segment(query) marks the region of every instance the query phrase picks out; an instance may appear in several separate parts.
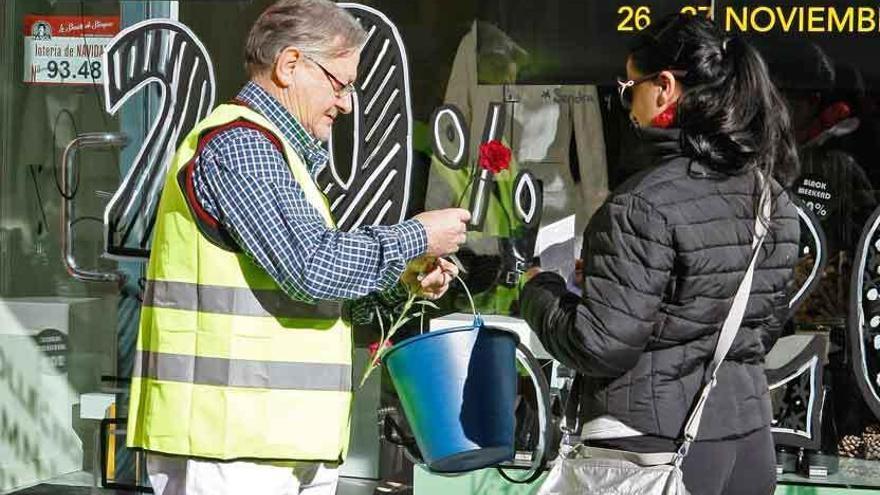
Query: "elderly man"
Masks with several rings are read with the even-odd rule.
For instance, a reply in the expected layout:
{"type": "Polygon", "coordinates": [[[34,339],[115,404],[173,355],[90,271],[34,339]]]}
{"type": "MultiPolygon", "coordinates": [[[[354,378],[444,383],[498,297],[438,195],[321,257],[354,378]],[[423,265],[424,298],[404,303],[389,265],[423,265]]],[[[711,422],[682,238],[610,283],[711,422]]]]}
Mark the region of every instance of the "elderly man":
{"type": "Polygon", "coordinates": [[[393,305],[405,292],[400,280],[414,280],[415,289],[434,299],[442,295],[457,272],[454,266],[438,257],[455,252],[464,241],[468,211],[458,209],[427,212],[394,226],[362,227],[350,232],[337,231],[326,200],[312,178],[329,157],[320,142],[328,140],[335,117],[351,111],[351,94],[365,33],[351,16],[328,0],[282,0],[265,11],[253,25],[245,51],[250,79],[232,104],[221,105],[192,131],[174,157],[159,206],[142,313],[128,427],[128,445],[148,451],[148,472],[157,494],[334,494],[337,480],[335,465],[344,459],[348,443],[352,380],[350,319],[342,317],[343,301],[355,320],[378,304],[393,305]]]}

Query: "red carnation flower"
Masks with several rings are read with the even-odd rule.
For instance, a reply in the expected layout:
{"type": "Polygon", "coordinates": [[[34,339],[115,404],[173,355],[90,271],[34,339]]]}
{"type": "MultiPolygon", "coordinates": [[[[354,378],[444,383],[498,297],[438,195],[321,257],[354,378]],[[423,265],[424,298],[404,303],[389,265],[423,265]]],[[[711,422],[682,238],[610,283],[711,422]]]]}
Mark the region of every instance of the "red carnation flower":
{"type": "Polygon", "coordinates": [[[481,145],[479,149],[479,158],[478,162],[481,168],[496,174],[509,168],[511,157],[511,150],[498,140],[491,140],[481,145]]]}
{"type": "MultiPolygon", "coordinates": [[[[368,345],[368,351],[371,358],[374,356],[379,349],[380,342],[376,341],[368,345]]],[[[392,347],[392,343],[390,339],[385,341],[385,349],[392,347]]],[[[381,360],[377,360],[377,364],[381,364],[381,360]]]]}

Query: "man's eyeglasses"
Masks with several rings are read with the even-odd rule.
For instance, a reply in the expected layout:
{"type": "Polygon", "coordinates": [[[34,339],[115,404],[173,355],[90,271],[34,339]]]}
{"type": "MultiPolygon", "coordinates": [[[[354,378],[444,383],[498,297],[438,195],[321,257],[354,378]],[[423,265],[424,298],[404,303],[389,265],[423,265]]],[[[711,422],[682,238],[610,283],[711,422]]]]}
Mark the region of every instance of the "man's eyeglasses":
{"type": "MultiPolygon", "coordinates": [[[[657,71],[635,79],[627,80],[621,78],[617,78],[620,103],[625,110],[630,110],[632,105],[632,91],[626,91],[629,89],[642,83],[656,79],[663,71],[657,71]]],[[[687,73],[686,71],[678,70],[667,70],[673,75],[677,77],[684,77],[687,73]]]]}
{"type": "Polygon", "coordinates": [[[302,56],[315,64],[324,74],[329,81],[336,97],[339,98],[345,98],[355,92],[355,88],[354,83],[343,83],[340,79],[335,76],[321,64],[313,58],[306,55],[302,56]]]}

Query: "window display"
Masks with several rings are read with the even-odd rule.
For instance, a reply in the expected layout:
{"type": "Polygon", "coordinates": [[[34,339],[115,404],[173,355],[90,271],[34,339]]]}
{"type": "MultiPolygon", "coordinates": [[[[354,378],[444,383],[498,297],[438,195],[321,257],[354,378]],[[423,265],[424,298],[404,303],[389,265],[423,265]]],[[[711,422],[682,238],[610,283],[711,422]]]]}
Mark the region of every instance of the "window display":
{"type": "MultiPolygon", "coordinates": [[[[788,191],[800,226],[797,267],[787,292],[783,335],[765,352],[778,478],[783,486],[880,487],[880,171],[873,163],[880,149],[880,73],[875,62],[880,11],[870,3],[728,0],[602,2],[495,0],[371,0],[345,6],[368,32],[351,97],[353,112],[338,116],[327,149],[331,159],[314,176],[341,231],[397,223],[425,210],[460,207],[472,214],[466,243],[453,257],[483,319],[528,334],[520,298],[530,268],[559,272],[571,294],[580,294],[585,284],[582,251],[585,231],[610,194],[654,167],[622,98],[635,87],[655,80],[626,78],[626,58],[636,37],[674,12],[709,17],[726,35],[742,37],[758,50],[791,118],[800,170],[788,191]]],[[[241,54],[251,24],[273,0],[167,2],[158,0],[79,2],[12,0],[0,6],[0,158],[0,306],[8,328],[0,333],[0,383],[12,393],[0,401],[0,492],[64,476],[91,479],[94,472],[127,484],[145,484],[141,458],[124,448],[124,438],[97,446],[98,423],[76,412],[86,394],[100,394],[114,405],[104,410],[107,443],[124,419],[144,288],[144,266],[150,253],[157,208],[168,163],[183,137],[217,105],[231,101],[245,82],[241,54]],[[57,462],[46,453],[58,446],[57,462]]],[[[402,450],[372,436],[373,412],[359,408],[358,427],[352,476],[381,477],[380,453],[403,463],[402,450]]],[[[465,321],[472,308],[463,287],[455,284],[447,295],[402,330],[394,340],[465,321]]],[[[525,464],[539,437],[537,400],[523,376],[516,408],[516,459],[525,464]]],[[[539,355],[550,384],[556,435],[573,391],[575,370],[554,361],[541,346],[539,355]]],[[[381,417],[401,418],[392,388],[377,381],[363,396],[384,407],[381,417]]],[[[366,359],[372,328],[354,332],[359,361],[366,359]]],[[[674,263],[666,294],[681,290],[684,266],[674,263]]],[[[404,425],[393,435],[415,455],[418,449],[404,425]]],[[[425,487],[441,482],[415,468],[425,487]]],[[[494,474],[471,474],[496,488],[494,474]]]]}

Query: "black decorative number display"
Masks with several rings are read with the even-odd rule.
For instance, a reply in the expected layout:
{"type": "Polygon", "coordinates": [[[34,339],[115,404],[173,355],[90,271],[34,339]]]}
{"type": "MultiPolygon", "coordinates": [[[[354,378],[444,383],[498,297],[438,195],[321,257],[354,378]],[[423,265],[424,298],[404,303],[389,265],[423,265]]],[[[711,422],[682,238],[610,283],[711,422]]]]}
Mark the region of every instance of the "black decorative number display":
{"type": "MultiPolygon", "coordinates": [[[[157,86],[159,97],[159,110],[134,162],[105,210],[107,252],[112,255],[141,258],[148,257],[150,239],[155,220],[159,197],[165,177],[165,173],[176,148],[189,131],[213,109],[215,98],[215,80],[212,62],[204,46],[186,26],[176,22],[165,20],[150,20],[131,26],[117,35],[107,47],[103,59],[107,76],[104,84],[106,110],[114,115],[128,99],[151,85],[157,86]]],[[[100,76],[102,66],[92,64],[89,68],[91,74],[100,76]]]]}
{"type": "Polygon", "coordinates": [[[531,172],[523,170],[519,172],[514,182],[513,193],[513,199],[514,211],[518,219],[528,228],[539,227],[543,205],[539,182],[531,172]]]}
{"type": "Polygon", "coordinates": [[[880,418],[880,207],[878,207],[866,223],[858,244],[851,280],[848,326],[850,352],[852,356],[853,373],[865,401],[876,416],[880,418]]]}
{"type": "Polygon", "coordinates": [[[317,183],[329,200],[332,212],[340,229],[350,230],[362,225],[387,224],[397,223],[405,219],[409,205],[413,156],[412,135],[412,119],[409,66],[402,39],[396,26],[382,13],[369,7],[357,4],[340,3],[359,20],[368,33],[368,39],[362,51],[355,91],[352,95],[353,113],[338,118],[331,141],[332,159],[318,174],[317,183]]]}
{"type": "Polygon", "coordinates": [[[801,448],[818,449],[821,443],[821,422],[825,399],[825,389],[823,383],[823,362],[827,341],[825,336],[800,334],[782,337],[768,354],[766,360],[766,371],[773,410],[773,418],[771,428],[776,444],[801,448]]]}
{"type": "Polygon", "coordinates": [[[434,155],[447,167],[454,170],[460,169],[468,163],[469,139],[469,127],[461,111],[454,105],[449,104],[441,106],[435,110],[431,118],[431,144],[434,155]]]}
{"type": "Polygon", "coordinates": [[[805,263],[809,268],[809,272],[800,285],[791,295],[789,302],[789,316],[793,316],[802,303],[806,300],[810,293],[817,288],[828,262],[827,240],[819,220],[809,207],[795,195],[790,196],[795,205],[800,222],[801,237],[799,259],[799,263],[805,263]]]}

